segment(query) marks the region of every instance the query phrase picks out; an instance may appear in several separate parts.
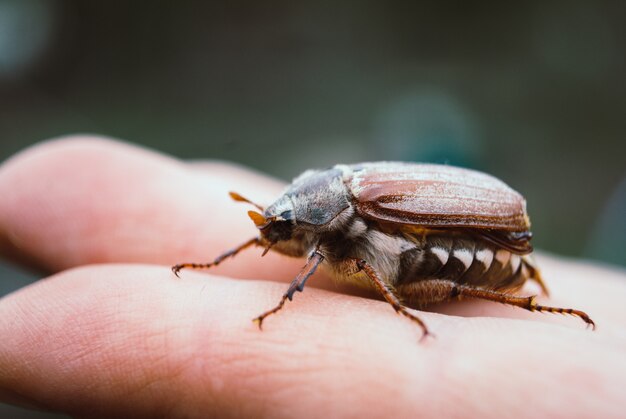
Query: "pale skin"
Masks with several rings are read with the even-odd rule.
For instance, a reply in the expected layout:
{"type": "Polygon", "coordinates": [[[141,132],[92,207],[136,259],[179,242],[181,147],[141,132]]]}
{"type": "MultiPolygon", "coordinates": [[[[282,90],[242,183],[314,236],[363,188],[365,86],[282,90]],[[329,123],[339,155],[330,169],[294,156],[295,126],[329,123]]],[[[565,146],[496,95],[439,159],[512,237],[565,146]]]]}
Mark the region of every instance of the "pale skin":
{"type": "MultiPolygon", "coordinates": [[[[377,417],[518,417],[617,417],[623,413],[626,370],[626,275],[621,271],[589,263],[539,255],[537,260],[553,296],[538,301],[585,310],[598,325],[594,333],[574,317],[531,313],[489,302],[464,300],[432,307],[427,311],[411,310],[425,322],[434,336],[420,343],[421,330],[371,293],[333,284],[324,274],[316,274],[281,312],[266,319],[262,332],[250,320],[275,305],[306,261],[273,254],[260,258],[261,248],[252,248],[208,272],[183,270],[178,280],[168,266],[185,261],[205,262],[257,234],[246,213],[250,206],[230,201],[230,189],[265,205],[275,198],[284,184],[230,164],[187,163],[111,140],[75,137],[37,145],[4,163],[0,169],[0,250],[7,259],[45,273],[46,279],[0,299],[0,401],[83,416],[184,417],[377,417]]],[[[521,291],[526,295],[539,292],[531,283],[521,291]]]]}

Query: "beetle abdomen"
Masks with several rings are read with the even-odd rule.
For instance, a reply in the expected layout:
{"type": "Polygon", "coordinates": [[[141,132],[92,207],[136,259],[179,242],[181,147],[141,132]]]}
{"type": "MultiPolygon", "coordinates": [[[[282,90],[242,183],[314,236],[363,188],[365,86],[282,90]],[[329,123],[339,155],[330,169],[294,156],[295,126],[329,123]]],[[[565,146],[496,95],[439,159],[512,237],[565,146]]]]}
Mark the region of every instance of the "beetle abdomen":
{"type": "Polygon", "coordinates": [[[394,285],[400,286],[425,280],[438,279],[449,280],[459,284],[466,284],[494,290],[511,289],[519,288],[528,277],[528,270],[521,256],[500,248],[487,241],[478,239],[469,235],[436,233],[426,235],[420,245],[406,251],[400,256],[400,264],[397,279],[394,285]]]}

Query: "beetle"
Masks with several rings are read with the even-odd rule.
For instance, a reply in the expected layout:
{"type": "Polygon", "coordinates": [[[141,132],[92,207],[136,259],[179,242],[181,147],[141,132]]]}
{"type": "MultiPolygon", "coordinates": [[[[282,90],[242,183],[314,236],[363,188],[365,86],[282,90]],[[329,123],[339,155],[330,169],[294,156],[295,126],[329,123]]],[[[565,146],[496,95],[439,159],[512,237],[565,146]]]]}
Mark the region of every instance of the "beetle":
{"type": "Polygon", "coordinates": [[[526,297],[514,295],[529,280],[535,281],[548,296],[548,290],[532,257],[530,224],[524,197],[503,182],[485,173],[446,165],[393,162],[373,162],[350,165],[339,165],[323,170],[308,170],[293,180],[280,197],[266,209],[234,192],[229,193],[233,199],[253,205],[262,212],[249,211],[248,215],[259,230],[259,235],[224,253],[209,263],[184,263],[171,267],[177,277],[182,268],[210,268],[252,246],[264,246],[263,256],[270,250],[294,257],[308,257],[306,264],[290,285],[277,306],[253,319],[261,330],[264,319],[282,309],[287,300],[292,300],[296,291],[303,291],[306,281],[322,264],[336,280],[350,282],[377,290],[394,309],[420,326],[424,336],[430,335],[427,326],[419,317],[408,311],[403,301],[419,306],[465,297],[483,299],[523,308],[530,311],[559,313],[577,316],[593,328],[595,324],[585,312],[570,308],[551,307],[537,304],[534,296],[526,297]]]}

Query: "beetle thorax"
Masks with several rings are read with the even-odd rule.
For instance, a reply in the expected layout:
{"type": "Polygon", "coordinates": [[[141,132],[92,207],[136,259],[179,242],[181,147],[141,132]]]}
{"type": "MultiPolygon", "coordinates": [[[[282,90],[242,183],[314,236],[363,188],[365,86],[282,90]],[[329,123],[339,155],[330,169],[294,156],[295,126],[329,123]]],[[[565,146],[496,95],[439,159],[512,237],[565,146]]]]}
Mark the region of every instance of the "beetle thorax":
{"type": "Polygon", "coordinates": [[[291,255],[302,252],[307,253],[317,244],[320,236],[332,231],[341,230],[348,219],[352,217],[354,213],[350,201],[350,194],[343,181],[343,174],[341,170],[335,169],[308,172],[302,175],[293,182],[279,199],[266,209],[264,216],[269,220],[277,220],[273,225],[261,231],[264,238],[269,241],[274,243],[274,250],[291,255]]]}

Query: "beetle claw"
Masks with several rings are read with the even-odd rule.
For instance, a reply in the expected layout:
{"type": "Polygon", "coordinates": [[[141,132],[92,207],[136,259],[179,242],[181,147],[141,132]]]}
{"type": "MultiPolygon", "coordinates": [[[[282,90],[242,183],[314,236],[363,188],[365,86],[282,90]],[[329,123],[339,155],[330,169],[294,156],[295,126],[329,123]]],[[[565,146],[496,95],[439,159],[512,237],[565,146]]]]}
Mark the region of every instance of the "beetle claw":
{"type": "Polygon", "coordinates": [[[436,339],[436,335],[426,329],[427,330],[424,330],[422,335],[420,339],[420,343],[422,343],[429,337],[433,337],[431,338],[436,339]]]}
{"type": "Polygon", "coordinates": [[[262,326],[263,320],[262,316],[258,316],[260,317],[257,317],[252,320],[258,327],[261,332],[263,330],[262,326]]]}

